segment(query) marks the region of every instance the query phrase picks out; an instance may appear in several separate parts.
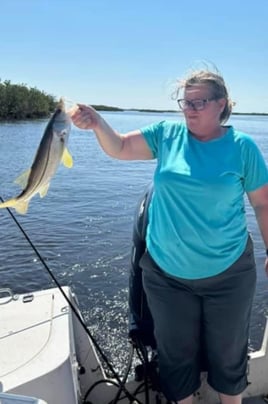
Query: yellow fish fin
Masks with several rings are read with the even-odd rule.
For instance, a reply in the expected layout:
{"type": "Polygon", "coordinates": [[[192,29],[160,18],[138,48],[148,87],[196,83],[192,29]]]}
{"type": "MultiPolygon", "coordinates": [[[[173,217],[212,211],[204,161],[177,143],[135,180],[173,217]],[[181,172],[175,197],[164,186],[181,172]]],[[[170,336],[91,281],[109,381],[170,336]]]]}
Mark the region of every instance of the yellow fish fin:
{"type": "Polygon", "coordinates": [[[18,177],[14,180],[14,182],[22,187],[23,190],[26,187],[31,170],[32,169],[29,169],[23,173],[18,177]]]}
{"type": "Polygon", "coordinates": [[[50,184],[51,183],[49,183],[45,185],[40,188],[39,193],[39,194],[41,198],[45,197],[48,191],[50,184]]]}
{"type": "Polygon", "coordinates": [[[0,208],[13,208],[20,214],[26,214],[28,209],[29,201],[19,201],[15,198],[14,198],[0,204],[0,208]]]}
{"type": "Polygon", "coordinates": [[[29,203],[29,199],[28,201],[21,201],[14,206],[14,209],[18,212],[16,213],[22,214],[26,214],[28,210],[29,203]]]}
{"type": "Polygon", "coordinates": [[[62,163],[68,168],[72,168],[73,164],[73,160],[71,155],[66,147],[65,147],[62,158],[62,163]]]}

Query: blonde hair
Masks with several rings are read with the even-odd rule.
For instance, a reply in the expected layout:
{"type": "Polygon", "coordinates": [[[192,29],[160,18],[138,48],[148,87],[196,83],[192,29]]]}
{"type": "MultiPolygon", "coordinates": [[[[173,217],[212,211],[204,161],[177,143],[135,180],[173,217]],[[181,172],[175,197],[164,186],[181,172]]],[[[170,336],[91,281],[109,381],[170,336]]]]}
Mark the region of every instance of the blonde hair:
{"type": "Polygon", "coordinates": [[[180,91],[183,89],[198,85],[209,85],[212,91],[212,97],[216,99],[224,98],[226,101],[225,107],[220,116],[220,122],[225,123],[230,116],[232,112],[232,108],[234,104],[230,98],[228,92],[226,85],[222,76],[218,72],[214,72],[207,70],[197,70],[194,71],[184,79],[178,80],[176,89],[174,93],[174,97],[178,98],[180,91]]]}

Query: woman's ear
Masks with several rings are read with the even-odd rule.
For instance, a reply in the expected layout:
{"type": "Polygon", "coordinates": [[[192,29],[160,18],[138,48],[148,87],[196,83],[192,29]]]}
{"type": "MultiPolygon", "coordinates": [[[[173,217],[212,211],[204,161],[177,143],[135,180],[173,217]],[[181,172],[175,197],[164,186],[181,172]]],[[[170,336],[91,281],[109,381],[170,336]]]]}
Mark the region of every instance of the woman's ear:
{"type": "Polygon", "coordinates": [[[225,107],[227,103],[227,100],[224,98],[219,98],[221,99],[217,99],[219,100],[217,101],[221,109],[221,113],[223,112],[225,107]]]}

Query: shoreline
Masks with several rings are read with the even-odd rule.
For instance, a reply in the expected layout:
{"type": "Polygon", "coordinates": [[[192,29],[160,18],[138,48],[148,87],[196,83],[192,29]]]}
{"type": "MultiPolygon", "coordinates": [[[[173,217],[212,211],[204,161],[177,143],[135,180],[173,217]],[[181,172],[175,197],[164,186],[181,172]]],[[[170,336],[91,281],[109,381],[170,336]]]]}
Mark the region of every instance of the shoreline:
{"type": "MultiPolygon", "coordinates": [[[[103,105],[96,105],[92,104],[91,106],[95,109],[99,111],[121,112],[134,112],[163,113],[177,113],[182,111],[174,110],[163,110],[153,109],[125,108],[115,107],[103,105]]],[[[232,115],[253,115],[264,116],[268,116],[268,112],[261,112],[263,113],[255,112],[232,112],[232,115]]]]}
{"type": "MultiPolygon", "coordinates": [[[[98,111],[103,112],[129,112],[152,113],[158,113],[162,114],[167,113],[173,113],[182,114],[182,111],[174,110],[165,110],[151,109],[147,109],[127,108],[127,109],[102,105],[94,105],[92,104],[91,106],[98,111]]],[[[30,121],[39,120],[43,120],[49,118],[50,114],[49,116],[47,116],[36,118],[31,117],[22,119],[14,119],[0,117],[0,123],[9,122],[30,121]]],[[[232,112],[231,116],[244,116],[268,116],[268,113],[264,112],[263,113],[255,112],[232,112]]]]}

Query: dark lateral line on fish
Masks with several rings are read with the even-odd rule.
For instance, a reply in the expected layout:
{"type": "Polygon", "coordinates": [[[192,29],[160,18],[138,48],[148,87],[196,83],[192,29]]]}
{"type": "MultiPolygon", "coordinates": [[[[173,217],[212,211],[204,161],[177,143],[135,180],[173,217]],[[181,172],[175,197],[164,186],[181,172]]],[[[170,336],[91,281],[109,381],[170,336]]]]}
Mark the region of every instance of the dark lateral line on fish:
{"type": "MultiPolygon", "coordinates": [[[[35,194],[37,188],[39,187],[41,183],[48,166],[50,160],[52,144],[53,136],[51,135],[47,154],[47,158],[45,160],[45,166],[38,181],[35,185],[35,186],[29,189],[29,193],[35,194]]],[[[22,197],[27,189],[27,185],[26,187],[17,198],[22,197]]],[[[33,165],[32,165],[30,170],[31,170],[28,180],[29,181],[32,171],[35,160],[34,159],[33,165]]]]}

